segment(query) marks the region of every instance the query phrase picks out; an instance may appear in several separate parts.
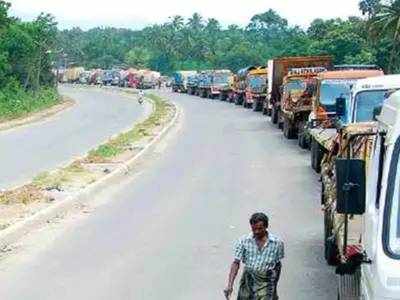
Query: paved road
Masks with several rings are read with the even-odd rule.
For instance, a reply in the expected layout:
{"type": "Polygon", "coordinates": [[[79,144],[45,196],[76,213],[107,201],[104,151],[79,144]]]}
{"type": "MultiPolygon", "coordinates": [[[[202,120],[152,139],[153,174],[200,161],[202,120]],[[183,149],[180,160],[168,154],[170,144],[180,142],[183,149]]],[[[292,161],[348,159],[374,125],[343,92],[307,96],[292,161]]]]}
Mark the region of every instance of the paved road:
{"type": "Polygon", "coordinates": [[[322,219],[318,203],[317,179],[308,166],[308,153],[299,149],[295,143],[283,139],[281,132],[271,126],[262,115],[226,103],[167,93],[181,106],[184,112],[179,131],[164,144],[159,145],[149,159],[142,163],[143,170],[139,177],[128,179],[115,189],[102,196],[110,200],[97,207],[92,214],[75,222],[60,234],[47,246],[9,264],[0,264],[0,299],[25,299],[117,299],[152,300],[161,299],[184,300],[206,300],[223,299],[222,292],[232,258],[232,244],[234,239],[249,232],[247,220],[251,213],[261,210],[270,214],[272,232],[280,235],[286,242],[286,256],[280,288],[281,300],[314,300],[335,299],[335,282],[332,270],[326,267],[322,260],[322,219]]]}
{"type": "Polygon", "coordinates": [[[69,161],[74,157],[82,155],[114,134],[129,127],[143,115],[144,108],[131,99],[117,94],[112,94],[100,91],[94,91],[80,90],[69,87],[63,87],[60,92],[74,99],[78,103],[72,109],[61,113],[47,121],[26,126],[7,131],[0,132],[0,189],[7,188],[26,182],[42,171],[49,170],[69,161]]]}

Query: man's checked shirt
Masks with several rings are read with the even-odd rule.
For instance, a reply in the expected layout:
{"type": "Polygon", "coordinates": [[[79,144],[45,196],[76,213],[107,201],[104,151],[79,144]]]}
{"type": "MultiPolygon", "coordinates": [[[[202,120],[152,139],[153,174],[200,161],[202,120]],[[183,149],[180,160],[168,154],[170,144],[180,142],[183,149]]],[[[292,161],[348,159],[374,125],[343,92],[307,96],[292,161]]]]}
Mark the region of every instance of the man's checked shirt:
{"type": "Polygon", "coordinates": [[[274,268],[275,264],[281,260],[284,256],[284,246],[283,241],[278,238],[278,237],[268,233],[268,241],[260,251],[252,232],[248,235],[245,235],[237,241],[235,245],[234,258],[244,263],[247,268],[254,271],[266,271],[274,268]]]}

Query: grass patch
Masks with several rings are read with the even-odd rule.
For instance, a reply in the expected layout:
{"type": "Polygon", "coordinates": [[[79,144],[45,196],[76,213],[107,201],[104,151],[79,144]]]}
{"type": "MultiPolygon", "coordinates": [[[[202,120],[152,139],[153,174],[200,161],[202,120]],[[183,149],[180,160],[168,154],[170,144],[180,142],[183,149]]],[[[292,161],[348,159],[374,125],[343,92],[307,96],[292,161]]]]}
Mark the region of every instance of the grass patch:
{"type": "Polygon", "coordinates": [[[0,122],[8,121],[14,119],[22,117],[34,112],[40,111],[60,103],[60,98],[55,88],[42,88],[36,92],[30,91],[26,91],[17,85],[10,85],[0,90],[0,122]]]}
{"type": "Polygon", "coordinates": [[[109,140],[108,142],[89,152],[86,161],[91,163],[100,162],[106,162],[122,153],[133,143],[138,141],[142,138],[150,135],[154,128],[161,125],[162,121],[167,117],[172,106],[165,100],[155,95],[151,94],[146,96],[147,98],[151,99],[154,105],[154,109],[151,115],[144,121],[135,125],[133,129],[121,134],[115,138],[109,140]]]}
{"type": "Polygon", "coordinates": [[[54,172],[44,172],[40,174],[34,178],[32,183],[36,188],[49,190],[54,189],[63,190],[66,185],[73,182],[82,182],[82,186],[86,185],[85,184],[93,182],[95,179],[94,175],[84,168],[80,162],[75,162],[70,165],[64,168],[58,170],[54,172]]]}
{"type": "Polygon", "coordinates": [[[42,200],[45,198],[45,197],[40,189],[31,184],[16,189],[11,191],[8,191],[0,193],[0,203],[3,204],[9,205],[10,204],[27,204],[42,200]]]}

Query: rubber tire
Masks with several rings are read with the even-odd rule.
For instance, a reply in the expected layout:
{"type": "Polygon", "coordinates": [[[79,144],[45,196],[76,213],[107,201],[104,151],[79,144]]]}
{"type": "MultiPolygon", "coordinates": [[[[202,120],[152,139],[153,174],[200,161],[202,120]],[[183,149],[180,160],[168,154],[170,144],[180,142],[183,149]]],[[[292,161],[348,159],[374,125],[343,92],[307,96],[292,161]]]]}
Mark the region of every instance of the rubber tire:
{"type": "Polygon", "coordinates": [[[253,111],[258,112],[256,111],[260,111],[263,109],[261,108],[260,110],[260,103],[258,102],[261,102],[257,99],[255,99],[252,105],[252,107],[253,111]]]}
{"type": "Polygon", "coordinates": [[[294,139],[295,137],[294,127],[293,127],[288,119],[284,117],[283,128],[283,132],[284,136],[288,139],[294,139]]]}
{"type": "Polygon", "coordinates": [[[277,128],[283,130],[283,124],[284,126],[283,122],[280,121],[284,118],[282,118],[282,113],[280,109],[278,111],[278,115],[277,128]]]}
{"type": "Polygon", "coordinates": [[[305,134],[304,122],[300,122],[298,130],[298,144],[301,149],[308,149],[309,147],[309,145],[306,137],[305,134]]]}
{"type": "Polygon", "coordinates": [[[278,122],[278,112],[275,106],[273,106],[271,110],[271,121],[273,124],[277,124],[278,122]]]}
{"type": "Polygon", "coordinates": [[[311,144],[311,166],[313,170],[317,173],[319,173],[321,172],[321,168],[322,156],[323,156],[322,151],[320,148],[320,146],[316,140],[314,139],[312,139],[311,144]]]}

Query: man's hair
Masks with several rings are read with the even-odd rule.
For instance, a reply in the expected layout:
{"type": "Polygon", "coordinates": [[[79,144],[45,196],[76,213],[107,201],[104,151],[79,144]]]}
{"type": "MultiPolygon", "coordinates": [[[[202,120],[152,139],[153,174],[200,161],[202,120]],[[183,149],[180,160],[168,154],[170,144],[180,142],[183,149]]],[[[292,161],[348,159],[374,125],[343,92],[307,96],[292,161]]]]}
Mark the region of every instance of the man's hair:
{"type": "Polygon", "coordinates": [[[250,225],[254,225],[260,222],[263,222],[264,225],[267,229],[269,224],[269,219],[267,215],[263,213],[254,213],[251,217],[249,221],[250,223],[250,225]]]}

